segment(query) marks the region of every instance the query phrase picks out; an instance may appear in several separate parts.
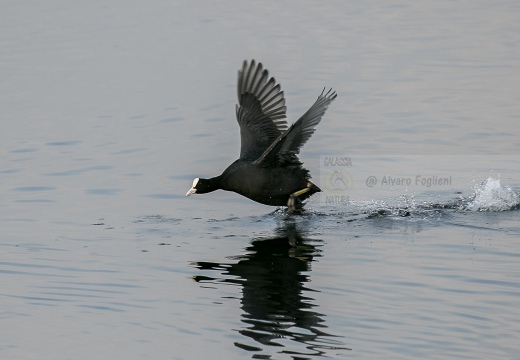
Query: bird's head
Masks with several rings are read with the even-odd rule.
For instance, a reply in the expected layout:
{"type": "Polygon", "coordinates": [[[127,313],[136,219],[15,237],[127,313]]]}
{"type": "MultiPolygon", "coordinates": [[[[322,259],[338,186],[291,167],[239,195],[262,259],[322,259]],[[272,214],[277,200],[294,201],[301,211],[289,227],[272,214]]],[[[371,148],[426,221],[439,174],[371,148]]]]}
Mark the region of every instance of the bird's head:
{"type": "Polygon", "coordinates": [[[186,196],[189,196],[195,194],[202,194],[211,192],[217,189],[214,179],[211,179],[195,178],[193,181],[192,186],[186,194],[186,196]]]}

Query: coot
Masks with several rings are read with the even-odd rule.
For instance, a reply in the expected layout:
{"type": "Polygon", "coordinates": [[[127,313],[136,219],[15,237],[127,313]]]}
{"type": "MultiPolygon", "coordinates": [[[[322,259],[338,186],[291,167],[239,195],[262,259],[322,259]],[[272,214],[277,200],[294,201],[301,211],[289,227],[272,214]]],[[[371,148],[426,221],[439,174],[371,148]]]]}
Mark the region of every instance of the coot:
{"type": "Polygon", "coordinates": [[[291,213],[300,213],[303,208],[303,200],[322,190],[310,181],[309,171],[303,167],[297,156],[301,148],[311,136],[331,102],[336,98],[336,92],[323,90],[309,110],[289,128],[286,119],[286,110],[284,93],[273,77],[269,78],[268,72],[261,63],[244,61],[242,68],[238,73],[238,98],[239,102],[236,106],[236,113],[241,135],[241,149],[239,159],[232,163],[221,175],[208,179],[196,178],[186,196],[208,193],[219,189],[235,192],[259,203],[275,206],[287,206],[291,213]]]}

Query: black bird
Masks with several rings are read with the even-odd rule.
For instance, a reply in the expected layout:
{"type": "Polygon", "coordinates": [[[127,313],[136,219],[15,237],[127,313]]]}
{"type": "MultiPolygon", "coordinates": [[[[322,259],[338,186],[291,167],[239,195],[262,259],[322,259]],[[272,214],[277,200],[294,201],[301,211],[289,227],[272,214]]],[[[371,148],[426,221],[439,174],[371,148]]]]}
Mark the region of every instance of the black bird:
{"type": "Polygon", "coordinates": [[[323,90],[317,100],[301,118],[289,127],[286,120],[286,110],[284,93],[273,77],[269,78],[268,72],[262,65],[253,61],[244,61],[242,68],[238,73],[238,103],[235,109],[241,136],[241,149],[239,159],[232,163],[221,175],[208,179],[196,178],[186,196],[208,193],[219,189],[235,192],[259,203],[275,206],[287,206],[290,212],[299,213],[303,208],[303,200],[322,190],[310,181],[309,171],[303,167],[297,156],[301,148],[311,136],[331,102],[336,98],[336,92],[323,90]]]}

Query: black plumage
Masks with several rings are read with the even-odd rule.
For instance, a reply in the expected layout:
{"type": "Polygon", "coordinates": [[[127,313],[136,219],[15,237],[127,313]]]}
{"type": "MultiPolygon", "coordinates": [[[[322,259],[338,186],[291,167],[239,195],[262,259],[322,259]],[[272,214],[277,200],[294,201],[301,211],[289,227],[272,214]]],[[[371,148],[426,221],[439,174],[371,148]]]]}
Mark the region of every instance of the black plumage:
{"type": "Polygon", "coordinates": [[[241,143],[240,158],[234,162],[219,176],[208,179],[196,178],[186,196],[211,192],[218,189],[236,192],[250,199],[263,204],[277,206],[288,206],[291,212],[300,212],[303,206],[302,201],[321,190],[310,181],[309,171],[303,167],[298,157],[301,148],[312,135],[329,105],[336,97],[336,93],[331,90],[322,92],[310,109],[289,127],[286,120],[286,110],[284,93],[273,77],[269,78],[268,72],[260,63],[244,61],[242,68],[238,73],[238,103],[236,107],[237,120],[240,127],[241,143]]]}

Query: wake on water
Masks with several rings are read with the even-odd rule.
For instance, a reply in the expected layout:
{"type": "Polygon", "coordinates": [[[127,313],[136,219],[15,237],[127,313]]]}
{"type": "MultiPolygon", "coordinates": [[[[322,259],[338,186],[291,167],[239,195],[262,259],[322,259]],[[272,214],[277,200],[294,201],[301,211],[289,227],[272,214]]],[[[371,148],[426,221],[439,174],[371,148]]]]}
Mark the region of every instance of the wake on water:
{"type": "MultiPolygon", "coordinates": [[[[348,211],[340,211],[336,208],[330,208],[330,212],[322,208],[315,208],[308,206],[302,216],[333,216],[348,217],[354,220],[360,216],[369,218],[382,217],[399,218],[410,217],[426,219],[440,216],[447,211],[462,212],[502,212],[520,209],[520,193],[509,186],[500,184],[500,179],[489,178],[474,186],[472,195],[466,196],[461,196],[450,201],[443,202],[425,201],[420,201],[413,195],[405,194],[398,197],[394,200],[384,201],[380,200],[362,201],[348,201],[348,211]]],[[[266,216],[285,217],[291,217],[286,208],[281,207],[266,216]]]]}
{"type": "Polygon", "coordinates": [[[406,195],[401,195],[397,200],[390,203],[383,201],[353,201],[352,205],[357,208],[370,217],[385,216],[391,216],[406,217],[415,215],[429,217],[438,214],[443,210],[487,212],[496,212],[520,209],[520,194],[509,186],[502,186],[499,179],[489,178],[481,183],[474,186],[474,193],[466,198],[462,196],[459,198],[447,203],[437,203],[429,201],[418,201],[414,196],[406,195]]]}

